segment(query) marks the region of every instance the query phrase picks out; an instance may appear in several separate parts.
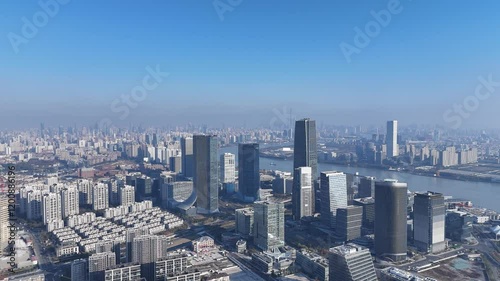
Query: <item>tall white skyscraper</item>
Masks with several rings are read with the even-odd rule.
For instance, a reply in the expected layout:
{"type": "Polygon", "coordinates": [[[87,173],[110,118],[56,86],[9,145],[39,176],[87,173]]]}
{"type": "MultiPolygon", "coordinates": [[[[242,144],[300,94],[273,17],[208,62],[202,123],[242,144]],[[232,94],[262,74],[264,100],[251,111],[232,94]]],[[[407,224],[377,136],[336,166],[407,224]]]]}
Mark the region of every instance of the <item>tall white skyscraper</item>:
{"type": "Polygon", "coordinates": [[[102,210],[107,208],[109,207],[108,186],[102,183],[98,183],[93,186],[92,191],[92,204],[93,210],[102,210]]]}
{"type": "Polygon", "coordinates": [[[320,175],[320,182],[321,206],[321,216],[325,224],[331,227],[336,227],[336,214],[338,208],[346,208],[348,204],[347,195],[347,176],[342,172],[331,171],[327,172],[322,172],[320,175]]]}
{"type": "Polygon", "coordinates": [[[121,187],[118,194],[119,200],[119,204],[123,206],[127,206],[134,203],[135,201],[135,189],[133,186],[129,185],[124,185],[126,186],[121,187]]]}
{"type": "Polygon", "coordinates": [[[234,183],[235,181],[235,155],[230,153],[224,153],[224,154],[220,156],[221,172],[221,177],[222,183],[234,183]]]}
{"type": "Polygon", "coordinates": [[[79,193],[76,187],[69,187],[61,190],[62,215],[62,219],[69,217],[69,216],[79,214],[79,193]]]}
{"type": "Polygon", "coordinates": [[[417,193],[414,200],[414,218],[413,222],[414,226],[414,243],[421,252],[428,253],[436,253],[444,251],[446,247],[445,236],[445,219],[446,211],[445,202],[443,194],[432,192],[428,192],[424,193],[417,193]]]}
{"type": "Polygon", "coordinates": [[[0,194],[0,245],[2,248],[6,246],[8,242],[9,234],[9,227],[8,229],[9,221],[9,209],[8,198],[5,194],[0,194]]]}
{"type": "Polygon", "coordinates": [[[61,220],[62,218],[61,205],[61,198],[60,194],[54,193],[47,193],[49,194],[44,194],[42,200],[43,216],[43,220],[44,224],[47,224],[55,220],[61,220]]]}
{"type": "Polygon", "coordinates": [[[299,220],[304,217],[313,216],[312,203],[313,198],[312,191],[313,193],[312,171],[312,167],[300,167],[295,169],[294,174],[294,179],[292,195],[293,216],[295,220],[299,220]]]}
{"type": "Polygon", "coordinates": [[[399,151],[398,140],[397,141],[398,135],[398,122],[397,120],[387,121],[387,135],[386,139],[387,149],[387,155],[389,158],[398,156],[399,155],[399,151]]]}

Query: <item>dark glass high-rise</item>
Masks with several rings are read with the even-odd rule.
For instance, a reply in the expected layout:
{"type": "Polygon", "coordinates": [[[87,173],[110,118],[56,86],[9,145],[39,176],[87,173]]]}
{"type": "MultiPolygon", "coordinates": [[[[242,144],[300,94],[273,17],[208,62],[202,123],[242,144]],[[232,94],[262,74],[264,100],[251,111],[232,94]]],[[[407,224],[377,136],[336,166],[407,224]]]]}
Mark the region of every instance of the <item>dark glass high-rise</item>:
{"type": "Polygon", "coordinates": [[[245,202],[253,202],[258,199],[258,194],[260,186],[259,161],[259,144],[255,143],[245,143],[239,144],[238,151],[238,182],[239,192],[245,202]]]}
{"type": "Polygon", "coordinates": [[[219,157],[218,152],[218,144],[217,137],[213,135],[195,135],[193,138],[194,164],[194,188],[197,194],[197,198],[196,205],[198,213],[209,214],[218,212],[218,162],[219,157]]]}

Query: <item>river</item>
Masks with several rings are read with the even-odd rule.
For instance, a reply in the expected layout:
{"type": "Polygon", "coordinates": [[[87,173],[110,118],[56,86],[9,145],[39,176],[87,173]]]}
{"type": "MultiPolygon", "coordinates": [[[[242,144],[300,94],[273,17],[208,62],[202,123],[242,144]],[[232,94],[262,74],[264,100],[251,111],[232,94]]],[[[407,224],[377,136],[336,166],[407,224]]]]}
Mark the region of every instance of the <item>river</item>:
{"type": "MultiPolygon", "coordinates": [[[[358,173],[364,176],[372,176],[378,179],[395,179],[407,183],[410,191],[431,191],[443,193],[446,196],[453,196],[453,198],[466,199],[472,201],[474,205],[500,212],[500,184],[483,182],[470,182],[434,177],[423,176],[400,172],[376,169],[355,167],[323,163],[318,163],[318,171],[339,171],[347,173],[358,173]]],[[[286,160],[272,159],[260,157],[260,169],[277,170],[291,172],[293,168],[293,160],[286,160]],[[275,165],[270,165],[270,163],[275,163],[275,165]]],[[[231,146],[229,147],[224,147],[219,150],[220,154],[228,152],[236,155],[236,162],[238,155],[238,146],[231,146]]]]}

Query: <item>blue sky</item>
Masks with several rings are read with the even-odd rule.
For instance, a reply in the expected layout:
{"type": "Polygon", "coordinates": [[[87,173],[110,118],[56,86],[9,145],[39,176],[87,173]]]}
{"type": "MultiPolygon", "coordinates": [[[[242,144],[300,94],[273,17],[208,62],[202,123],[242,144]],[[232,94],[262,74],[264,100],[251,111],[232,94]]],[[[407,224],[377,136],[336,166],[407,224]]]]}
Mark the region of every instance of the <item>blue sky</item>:
{"type": "MultiPolygon", "coordinates": [[[[339,46],[342,41],[354,45],[355,27],[362,29],[374,19],[370,12],[386,10],[391,0],[350,1],[329,0],[243,0],[220,18],[212,0],[117,1],[73,0],[59,6],[58,12],[25,43],[19,45],[16,54],[9,38],[14,34],[22,36],[23,16],[33,23],[33,16],[43,10],[38,1],[5,0],[0,2],[0,91],[4,108],[0,117],[16,115],[16,122],[23,126],[37,126],[41,118],[50,124],[69,122],[94,122],[103,117],[109,117],[118,123],[141,122],[152,125],[193,123],[234,124],[264,124],[273,118],[273,109],[291,108],[298,117],[309,116],[331,124],[382,124],[387,119],[398,119],[405,123],[445,123],[442,116],[445,111],[474,92],[479,76],[492,75],[494,81],[500,81],[500,37],[498,33],[500,2],[492,0],[480,1],[461,1],[400,0],[401,13],[391,15],[391,19],[359,54],[352,55],[351,62],[347,62],[339,46]],[[112,102],[138,85],[147,73],[146,66],[157,66],[170,74],[122,121],[110,108],[112,102]]],[[[463,121],[463,126],[496,126],[490,121],[498,118],[500,88],[463,121]]],[[[239,1],[217,0],[221,3],[234,3],[239,1]]]]}

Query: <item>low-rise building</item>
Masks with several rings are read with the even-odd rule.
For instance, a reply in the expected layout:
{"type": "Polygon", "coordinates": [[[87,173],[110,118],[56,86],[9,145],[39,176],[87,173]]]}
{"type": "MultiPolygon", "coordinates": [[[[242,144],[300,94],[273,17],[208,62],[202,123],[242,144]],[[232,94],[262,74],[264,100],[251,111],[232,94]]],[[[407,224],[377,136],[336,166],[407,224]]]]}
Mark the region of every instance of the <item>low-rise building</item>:
{"type": "Polygon", "coordinates": [[[214,248],[215,244],[214,239],[211,239],[213,238],[206,236],[204,236],[196,240],[192,241],[192,247],[194,252],[198,253],[212,250],[214,248]]]}
{"type": "Polygon", "coordinates": [[[328,259],[325,258],[317,254],[304,250],[297,252],[296,261],[295,259],[295,264],[301,268],[304,273],[314,280],[325,281],[329,281],[329,268],[328,259]]]}

